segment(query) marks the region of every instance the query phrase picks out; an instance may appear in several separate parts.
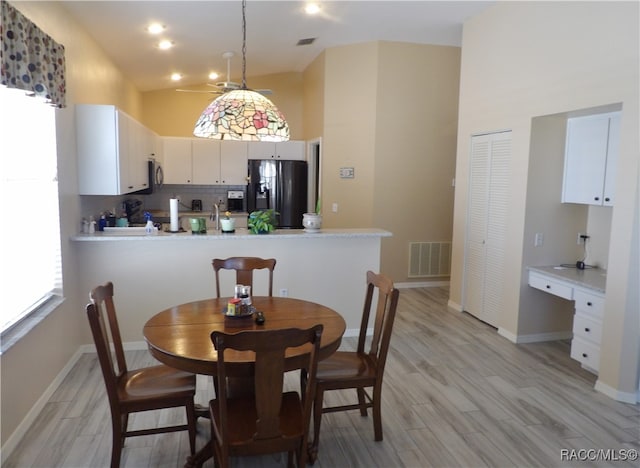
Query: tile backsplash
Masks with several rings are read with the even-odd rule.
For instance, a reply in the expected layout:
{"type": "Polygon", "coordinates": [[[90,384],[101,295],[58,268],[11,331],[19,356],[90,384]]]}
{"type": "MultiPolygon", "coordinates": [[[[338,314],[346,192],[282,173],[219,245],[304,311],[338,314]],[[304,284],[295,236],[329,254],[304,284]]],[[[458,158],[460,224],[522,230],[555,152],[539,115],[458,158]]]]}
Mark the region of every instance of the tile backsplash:
{"type": "Polygon", "coordinates": [[[86,195],[80,196],[81,217],[78,221],[78,232],[80,232],[82,224],[82,218],[89,219],[92,215],[97,222],[101,213],[110,212],[114,210],[117,217],[121,217],[123,201],[129,199],[139,199],[142,203],[140,211],[151,210],[169,210],[170,199],[180,197],[180,210],[191,211],[191,200],[196,199],[202,200],[202,210],[206,213],[210,213],[214,204],[221,200],[221,211],[226,210],[227,204],[227,191],[232,190],[239,190],[246,193],[246,185],[237,186],[231,185],[226,186],[198,185],[164,185],[151,195],[141,195],[131,194],[119,196],[102,196],[86,195]]]}
{"type": "Polygon", "coordinates": [[[220,206],[221,211],[226,210],[227,204],[227,192],[230,190],[237,190],[246,191],[246,186],[234,186],[230,185],[226,186],[196,185],[164,185],[161,189],[157,190],[154,194],[143,196],[145,209],[164,209],[169,210],[169,199],[179,197],[180,199],[180,210],[191,210],[191,201],[194,199],[202,200],[202,210],[205,212],[211,212],[214,203],[221,201],[220,206]]]}

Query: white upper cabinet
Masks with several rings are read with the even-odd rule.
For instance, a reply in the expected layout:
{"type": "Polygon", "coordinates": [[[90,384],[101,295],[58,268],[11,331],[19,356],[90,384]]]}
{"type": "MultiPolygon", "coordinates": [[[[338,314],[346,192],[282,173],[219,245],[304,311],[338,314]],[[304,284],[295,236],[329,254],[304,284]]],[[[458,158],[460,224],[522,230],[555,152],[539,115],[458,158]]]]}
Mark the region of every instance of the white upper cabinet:
{"type": "Polygon", "coordinates": [[[247,142],[223,141],[211,139],[171,137],[163,137],[164,176],[166,184],[222,185],[245,185],[247,174],[247,142]]]}
{"type": "Polygon", "coordinates": [[[303,141],[290,140],[290,141],[274,143],[275,142],[248,142],[248,159],[272,159],[295,160],[306,160],[305,153],[305,142],[303,141]]]}
{"type": "Polygon", "coordinates": [[[235,141],[226,141],[222,140],[220,148],[220,184],[227,185],[247,185],[248,167],[247,169],[248,153],[247,142],[235,141]]]}
{"type": "Polygon", "coordinates": [[[154,155],[151,143],[156,135],[134,119],[112,105],[92,105],[78,104],[76,108],[76,131],[78,158],[79,195],[120,195],[148,188],[148,177],[147,160],[154,155]]]}
{"type": "Polygon", "coordinates": [[[192,184],[192,157],[191,138],[172,137],[163,137],[164,179],[165,184],[192,184]]]}
{"type": "Polygon", "coordinates": [[[128,183],[123,193],[140,190],[147,189],[149,185],[148,160],[154,156],[155,152],[153,141],[154,133],[143,125],[132,118],[128,116],[128,145],[129,149],[128,168],[129,172],[128,183]]]}
{"type": "Polygon", "coordinates": [[[613,206],[615,198],[615,185],[616,169],[619,150],[620,112],[610,113],[571,118],[567,122],[567,129],[565,161],[562,202],[609,206],[613,206]]]}
{"type": "Polygon", "coordinates": [[[192,183],[199,185],[210,185],[220,183],[220,141],[207,139],[192,139],[191,143],[192,155],[192,183]]]}

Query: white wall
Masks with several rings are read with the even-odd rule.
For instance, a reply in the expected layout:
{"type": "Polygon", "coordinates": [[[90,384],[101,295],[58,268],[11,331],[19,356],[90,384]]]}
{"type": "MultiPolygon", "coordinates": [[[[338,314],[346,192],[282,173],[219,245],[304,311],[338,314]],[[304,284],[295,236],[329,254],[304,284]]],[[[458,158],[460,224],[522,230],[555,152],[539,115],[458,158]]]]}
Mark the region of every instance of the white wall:
{"type": "MultiPolygon", "coordinates": [[[[157,312],[181,303],[215,297],[215,275],[210,261],[214,258],[225,258],[233,256],[254,256],[277,259],[274,275],[274,294],[278,295],[281,288],[287,288],[288,296],[320,303],[337,311],[345,318],[348,330],[359,330],[366,281],[365,274],[367,270],[380,271],[380,236],[327,238],[322,235],[291,237],[284,237],[277,234],[247,236],[238,239],[233,236],[224,239],[208,236],[194,237],[188,233],[180,235],[177,240],[146,239],[99,241],[72,241],[73,248],[78,256],[79,288],[88,291],[100,284],[113,280],[119,325],[123,341],[130,342],[143,341],[142,330],[146,321],[157,312]]],[[[221,272],[221,295],[232,296],[235,282],[234,275],[221,272]]],[[[253,291],[254,295],[266,295],[267,272],[256,272],[253,291]]]]}
{"type": "Polygon", "coordinates": [[[463,36],[458,145],[456,175],[457,181],[454,214],[454,242],[450,300],[452,305],[461,304],[467,195],[468,165],[468,142],[471,134],[501,129],[512,129],[512,173],[503,298],[505,314],[500,318],[499,327],[518,337],[526,324],[528,334],[536,324],[536,317],[522,311],[521,296],[526,285],[523,269],[526,212],[528,208],[527,191],[532,125],[532,118],[622,102],[622,128],[616,193],[626,195],[618,199],[612,213],[605,315],[598,388],[611,396],[622,399],[635,398],[638,382],[639,339],[638,334],[638,286],[637,231],[634,227],[638,205],[638,126],[639,15],[638,2],[501,2],[465,23],[463,36]]]}

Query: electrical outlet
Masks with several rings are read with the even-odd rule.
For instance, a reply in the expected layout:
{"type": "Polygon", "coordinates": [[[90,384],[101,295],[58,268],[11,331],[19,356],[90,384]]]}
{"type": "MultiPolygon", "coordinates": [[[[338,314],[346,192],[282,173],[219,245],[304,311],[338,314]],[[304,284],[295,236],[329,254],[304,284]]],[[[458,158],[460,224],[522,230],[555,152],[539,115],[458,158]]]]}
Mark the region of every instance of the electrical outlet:
{"type": "Polygon", "coordinates": [[[288,297],[288,289],[286,288],[281,288],[280,291],[280,297],[288,297]]]}
{"type": "Polygon", "coordinates": [[[337,213],[338,211],[338,203],[334,202],[333,204],[332,202],[332,212],[337,213]]]}

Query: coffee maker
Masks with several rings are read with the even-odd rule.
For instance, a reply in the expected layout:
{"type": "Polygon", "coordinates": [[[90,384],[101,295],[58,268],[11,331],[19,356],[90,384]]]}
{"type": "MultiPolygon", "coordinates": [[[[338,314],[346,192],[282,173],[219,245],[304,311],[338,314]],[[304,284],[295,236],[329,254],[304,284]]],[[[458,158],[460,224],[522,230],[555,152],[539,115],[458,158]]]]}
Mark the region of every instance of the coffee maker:
{"type": "Polygon", "coordinates": [[[227,196],[227,209],[232,212],[241,212],[245,211],[244,202],[244,191],[240,190],[229,190],[227,196]]]}

